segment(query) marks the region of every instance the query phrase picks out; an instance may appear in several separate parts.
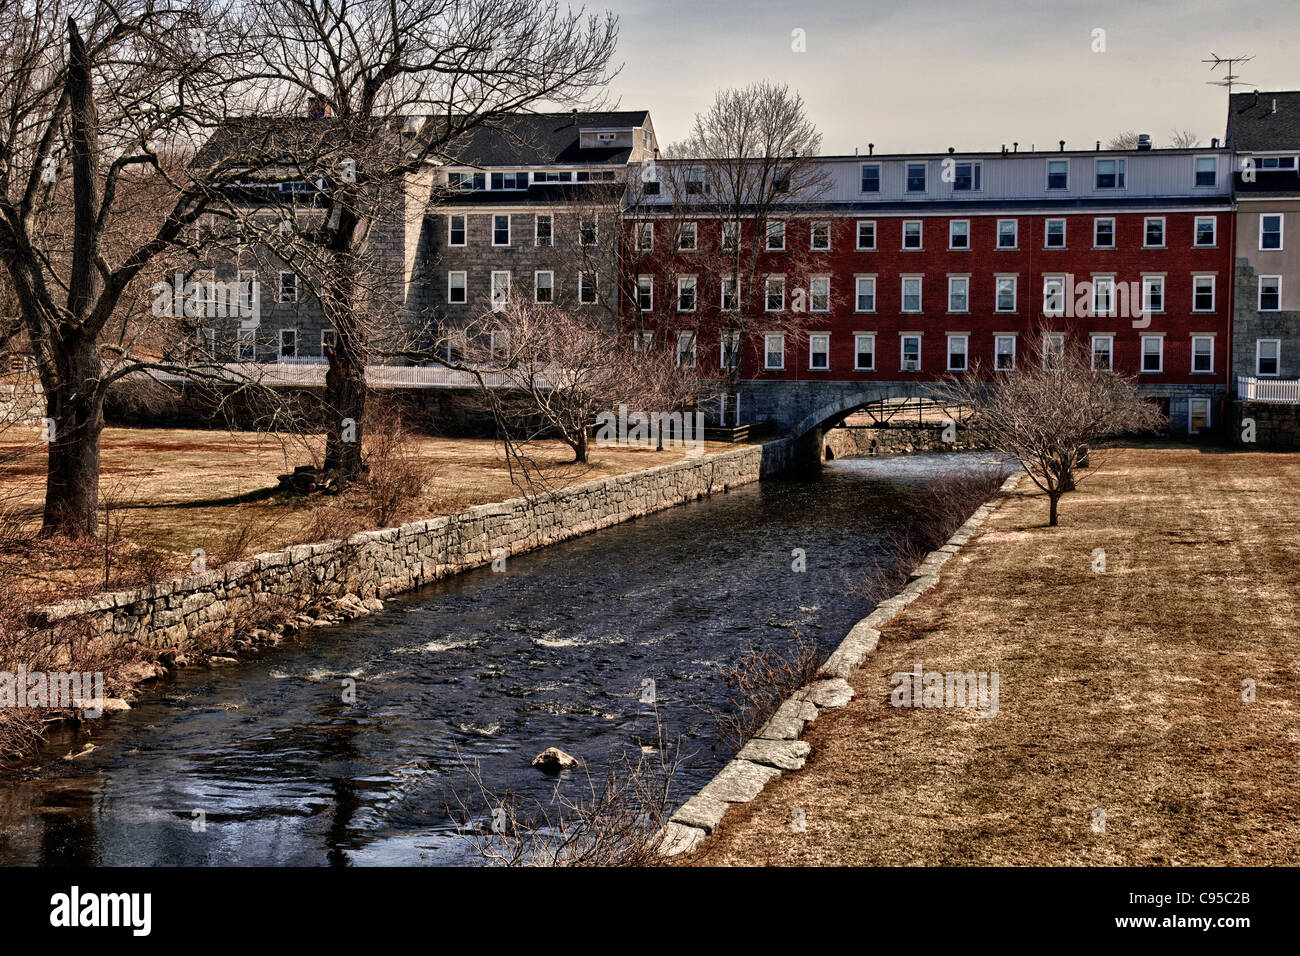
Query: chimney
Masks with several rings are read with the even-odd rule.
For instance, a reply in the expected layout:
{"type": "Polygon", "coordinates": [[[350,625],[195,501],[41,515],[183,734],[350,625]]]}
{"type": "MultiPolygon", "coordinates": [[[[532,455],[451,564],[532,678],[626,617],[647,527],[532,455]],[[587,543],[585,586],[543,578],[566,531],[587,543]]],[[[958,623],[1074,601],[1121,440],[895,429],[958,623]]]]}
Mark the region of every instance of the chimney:
{"type": "Polygon", "coordinates": [[[1001,147],[1001,151],[1003,155],[1006,155],[1008,151],[1006,145],[1002,143],[1001,147]]]}
{"type": "Polygon", "coordinates": [[[1101,147],[1101,145],[1100,140],[1097,140],[1095,145],[1096,151],[1100,151],[1101,147]]]}
{"type": "Polygon", "coordinates": [[[314,94],[309,97],[307,104],[306,115],[309,118],[317,119],[332,116],[332,111],[328,102],[321,96],[314,94]]]}
{"type": "Polygon", "coordinates": [[[1211,148],[1215,149],[1219,148],[1219,138],[1215,137],[1211,141],[1211,148]]]}
{"type": "Polygon", "coordinates": [[[1058,144],[1059,146],[1059,151],[1063,152],[1065,145],[1065,140],[1061,139],[1058,144]]]}
{"type": "Polygon", "coordinates": [[[1018,141],[1014,141],[1013,144],[1013,153],[1018,151],[1018,141]]]}
{"type": "Polygon", "coordinates": [[[874,154],[874,143],[870,143],[868,144],[869,152],[869,156],[874,154]]]}
{"type": "Polygon", "coordinates": [[[578,111],[576,108],[571,110],[571,121],[574,126],[576,126],[578,121],[578,111]]]}

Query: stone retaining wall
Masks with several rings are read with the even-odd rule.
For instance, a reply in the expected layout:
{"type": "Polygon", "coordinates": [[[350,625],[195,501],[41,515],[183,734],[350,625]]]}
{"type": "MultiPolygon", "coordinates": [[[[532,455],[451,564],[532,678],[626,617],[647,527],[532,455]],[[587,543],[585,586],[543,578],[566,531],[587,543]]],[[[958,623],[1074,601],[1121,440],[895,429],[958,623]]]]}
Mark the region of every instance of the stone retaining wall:
{"type": "MultiPolygon", "coordinates": [[[[816,720],[822,711],[844,707],[855,695],[847,679],[877,647],[881,628],[919,597],[938,583],[941,567],[961,550],[996,507],[990,502],[981,505],[944,545],[928,554],[912,573],[902,592],[880,603],[869,616],[857,623],[820,669],[817,680],[795,692],[707,785],[683,804],[671,817],[661,836],[658,852],[669,857],[692,852],[717,827],[731,804],[751,802],[776,776],[803,768],[811,749],[808,743],[799,739],[806,724],[816,720]]],[[[1010,494],[1024,475],[1019,471],[1004,482],[1000,491],[1010,494]]]]}
{"type": "Polygon", "coordinates": [[[1236,401],[1232,405],[1231,414],[1233,427],[1228,437],[1232,445],[1248,450],[1300,450],[1300,404],[1249,402],[1236,401]],[[1253,423],[1253,442],[1246,441],[1248,423],[1253,423]]]}
{"type": "Polygon", "coordinates": [[[759,480],[788,469],[792,455],[788,440],[752,445],[549,492],[531,499],[517,498],[395,528],[361,533],[345,540],[299,546],[265,554],[212,571],[142,589],[115,593],[45,609],[36,625],[84,615],[110,649],[127,645],[180,653],[206,650],[258,625],[268,612],[295,612],[347,594],[367,599],[400,593],[467,570],[490,564],[497,555],[514,555],[759,480]]]}
{"type": "Polygon", "coordinates": [[[956,427],[956,441],[946,443],[943,439],[944,426],[937,425],[906,425],[883,427],[848,425],[830,429],[825,434],[825,447],[829,452],[827,460],[849,457],[860,457],[934,451],[957,451],[988,448],[988,444],[980,433],[965,427],[956,427]]]}

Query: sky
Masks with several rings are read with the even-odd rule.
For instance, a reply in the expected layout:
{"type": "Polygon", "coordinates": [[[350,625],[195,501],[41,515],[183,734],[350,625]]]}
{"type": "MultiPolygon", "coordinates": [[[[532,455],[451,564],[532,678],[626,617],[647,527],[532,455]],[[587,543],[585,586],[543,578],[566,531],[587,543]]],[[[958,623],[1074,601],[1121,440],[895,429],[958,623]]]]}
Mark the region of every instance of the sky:
{"type": "Polygon", "coordinates": [[[764,80],[787,83],[803,95],[810,116],[823,135],[823,154],[851,154],[873,142],[877,152],[996,150],[1017,140],[1021,147],[1083,149],[1125,130],[1149,133],[1157,147],[1168,145],[1172,130],[1192,130],[1204,145],[1225,131],[1226,89],[1206,84],[1225,73],[1201,62],[1213,52],[1221,57],[1253,54],[1253,60],[1238,67],[1243,91],[1300,89],[1300,4],[1293,0],[1128,0],[975,0],[797,0],[588,0],[588,12],[608,9],[620,16],[619,58],[624,66],[609,91],[623,109],[649,109],[661,146],[680,140],[718,89],[764,80]],[[802,35],[805,51],[793,49],[802,35]]]}

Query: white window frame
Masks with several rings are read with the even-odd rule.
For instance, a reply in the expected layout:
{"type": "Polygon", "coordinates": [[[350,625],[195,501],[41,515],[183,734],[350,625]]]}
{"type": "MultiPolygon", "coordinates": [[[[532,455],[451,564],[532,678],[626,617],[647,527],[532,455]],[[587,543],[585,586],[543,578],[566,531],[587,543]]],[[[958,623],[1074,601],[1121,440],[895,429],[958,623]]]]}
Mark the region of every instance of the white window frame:
{"type": "Polygon", "coordinates": [[[1115,217],[1102,216],[1104,217],[1094,217],[1093,222],[1093,248],[1099,250],[1103,249],[1112,250],[1117,247],[1117,222],[1115,217]],[[1111,240],[1109,245],[1101,245],[1098,241],[1098,225],[1107,221],[1110,225],[1110,236],[1111,240]]]}
{"type": "Polygon", "coordinates": [[[1141,338],[1139,356],[1139,374],[1163,374],[1164,344],[1164,335],[1143,335],[1141,338]],[[1153,369],[1146,368],[1147,350],[1147,345],[1149,341],[1154,341],[1159,345],[1155,353],[1157,360],[1157,367],[1153,369]]]}
{"type": "Polygon", "coordinates": [[[909,372],[918,373],[923,370],[923,354],[922,350],[923,344],[923,333],[912,332],[910,333],[900,333],[900,372],[909,372]],[[909,339],[916,339],[916,369],[910,369],[906,368],[907,356],[906,344],[909,339]]]}
{"type": "Polygon", "coordinates": [[[858,183],[859,187],[859,193],[864,195],[873,194],[879,194],[882,181],[882,167],[880,163],[860,163],[858,183]],[[862,188],[864,173],[867,168],[874,168],[875,174],[876,190],[867,190],[862,188]]]}
{"type": "Polygon", "coordinates": [[[900,279],[900,312],[906,314],[919,314],[923,312],[923,275],[902,275],[900,279]],[[917,306],[914,310],[906,308],[908,282],[916,282],[916,291],[917,306]]]}
{"type": "Polygon", "coordinates": [[[1067,219],[1059,217],[1045,218],[1044,233],[1044,250],[1062,250],[1068,248],[1068,236],[1067,219]],[[1053,223],[1060,223],[1061,227],[1061,245],[1055,246],[1050,244],[1053,223]]]}
{"type": "Polygon", "coordinates": [[[966,275],[949,275],[948,283],[947,312],[951,314],[961,314],[970,312],[970,277],[966,275]],[[961,295],[965,300],[965,307],[957,309],[953,307],[954,291],[954,282],[962,285],[961,295]]]}
{"type": "Polygon", "coordinates": [[[337,346],[337,331],[333,328],[321,330],[321,338],[320,342],[321,350],[321,355],[324,356],[327,348],[332,348],[337,346]]]}
{"type": "Polygon", "coordinates": [[[1042,291],[1042,311],[1044,315],[1060,316],[1065,314],[1067,289],[1066,276],[1062,275],[1044,275],[1042,291]],[[1058,307],[1054,309],[1049,307],[1049,286],[1059,286],[1060,299],[1058,307]]]}
{"type": "Polygon", "coordinates": [[[588,270],[580,270],[578,274],[578,301],[580,305],[599,305],[599,276],[597,272],[588,270]],[[587,276],[591,279],[590,289],[591,295],[590,301],[585,298],[588,289],[587,276]]]}
{"type": "Polygon", "coordinates": [[[698,276],[694,275],[677,276],[675,304],[675,312],[687,314],[697,312],[699,304],[699,289],[698,276]],[[682,308],[682,293],[689,287],[691,295],[691,307],[687,309],[682,308]]]}
{"type": "Polygon", "coordinates": [[[971,240],[970,219],[951,219],[949,222],[949,228],[948,247],[949,251],[970,251],[971,247],[971,240]],[[965,235],[965,245],[954,245],[954,228],[959,224],[964,225],[966,230],[965,235]]]}
{"type": "Polygon", "coordinates": [[[278,330],[277,343],[277,361],[281,361],[285,358],[296,358],[298,354],[298,337],[296,328],[281,328],[278,330]],[[286,356],[285,349],[285,339],[286,335],[291,336],[293,343],[292,351],[286,356]]]}
{"type": "Polygon", "coordinates": [[[447,289],[446,300],[448,305],[463,305],[468,303],[468,279],[467,272],[462,270],[450,270],[447,274],[447,289]],[[452,280],[454,276],[461,276],[463,280],[461,291],[462,291],[463,298],[458,301],[452,298],[453,289],[452,280]]]}
{"type": "Polygon", "coordinates": [[[501,270],[496,270],[491,272],[489,292],[490,296],[490,304],[492,311],[502,311],[509,305],[512,281],[512,276],[509,271],[501,270]],[[499,286],[497,278],[505,276],[504,286],[499,286]],[[504,288],[504,298],[499,298],[497,292],[504,288]]]}
{"type": "Polygon", "coordinates": [[[1091,311],[1093,315],[1102,316],[1115,316],[1118,307],[1117,298],[1117,283],[1114,275],[1093,275],[1091,279],[1092,290],[1091,301],[1091,311]],[[1107,290],[1107,304],[1104,309],[1100,307],[1100,297],[1103,289],[1107,290]]]}
{"type": "Polygon", "coordinates": [[[260,289],[258,283],[256,270],[237,270],[236,278],[238,293],[237,304],[241,312],[241,316],[246,314],[251,315],[256,305],[255,296],[260,299],[260,289]]]}
{"type": "Polygon", "coordinates": [[[578,243],[580,247],[588,248],[598,245],[599,241],[599,216],[584,216],[580,214],[578,218],[578,243]],[[584,241],[585,227],[589,221],[591,224],[591,242],[584,241]]]}
{"type": "Polygon", "coordinates": [[[924,233],[923,224],[923,220],[916,219],[904,220],[902,224],[902,251],[923,251],[924,247],[923,237],[924,233]],[[908,226],[915,226],[916,230],[917,246],[907,246],[908,236],[908,226]]]}
{"type": "Polygon", "coordinates": [[[654,222],[639,222],[636,224],[635,241],[635,249],[638,251],[653,251],[654,247],[654,222]]]}
{"type": "Polygon", "coordinates": [[[784,333],[764,333],[764,370],[784,370],[785,338],[784,333]],[[775,340],[778,345],[777,353],[780,358],[780,364],[771,364],[771,358],[773,354],[772,344],[775,340]]]}
{"type": "Polygon", "coordinates": [[[825,251],[831,251],[832,247],[832,234],[831,223],[828,221],[816,221],[810,224],[810,251],[820,252],[825,251]],[[825,246],[819,246],[816,242],[819,227],[825,230],[825,246]]]}
{"type": "Polygon", "coordinates": [[[730,368],[739,368],[742,355],[741,350],[741,333],[735,330],[729,331],[724,330],[720,334],[720,368],[725,369],[729,367],[728,360],[728,344],[731,343],[730,355],[731,359],[730,368]]]}
{"type": "Polygon", "coordinates": [[[449,214],[447,228],[447,243],[448,247],[460,248],[468,245],[468,217],[464,214],[449,214]],[[462,241],[458,243],[453,240],[453,222],[457,219],[462,220],[462,241]]]}
{"type": "Polygon", "coordinates": [[[1210,399],[1205,397],[1191,397],[1188,403],[1188,434],[1199,434],[1201,429],[1194,429],[1192,425],[1195,407],[1203,402],[1205,411],[1205,423],[1204,428],[1208,431],[1212,425],[1212,403],[1210,399]]]}
{"type": "Polygon", "coordinates": [[[1284,250],[1284,231],[1285,215],[1281,213],[1260,213],[1259,226],[1259,238],[1258,251],[1264,251],[1275,252],[1284,250]],[[1265,247],[1264,242],[1265,231],[1264,226],[1266,220],[1276,217],[1278,221],[1278,245],[1274,247],[1265,247]]]}
{"type": "Polygon", "coordinates": [[[1126,158],[1120,157],[1103,157],[1094,160],[1094,169],[1093,186],[1095,190],[1127,190],[1127,169],[1126,158]],[[1099,185],[1100,169],[1100,164],[1106,162],[1113,162],[1116,180],[1115,185],[1111,186],[1103,186],[1099,185]]]}
{"type": "Polygon", "coordinates": [[[1165,276],[1161,275],[1143,275],[1141,279],[1141,306],[1143,314],[1164,314],[1167,302],[1165,276]],[[1150,294],[1153,289],[1158,290],[1160,298],[1160,308],[1149,307],[1150,294]]]}
{"type": "Polygon", "coordinates": [[[719,309],[723,312],[734,312],[738,311],[740,302],[740,280],[738,276],[721,276],[719,286],[719,309]],[[728,283],[734,283],[736,291],[734,301],[732,305],[728,306],[726,300],[726,292],[728,283]]]}
{"type": "Polygon", "coordinates": [[[1017,335],[1013,333],[994,334],[994,371],[1014,371],[1016,367],[1017,345],[1017,335]],[[999,344],[1004,341],[1009,341],[1011,345],[1010,354],[1011,361],[1009,366],[1005,368],[999,366],[998,361],[1001,354],[999,348],[999,344]]]}
{"type": "Polygon", "coordinates": [[[1213,374],[1215,370],[1215,335],[1194,334],[1190,336],[1191,344],[1190,366],[1189,371],[1193,374],[1213,374]],[[1209,342],[1209,369],[1196,369],[1196,363],[1197,351],[1196,346],[1199,341],[1209,342]]]}
{"type": "Polygon", "coordinates": [[[1257,312],[1277,312],[1282,310],[1282,276],[1278,275],[1259,275],[1257,285],[1257,312]],[[1265,309],[1262,304],[1263,300],[1264,286],[1266,280],[1275,280],[1277,284],[1277,298],[1278,304],[1276,309],[1265,309]]]}
{"type": "Polygon", "coordinates": [[[997,275],[994,282],[995,302],[995,312],[1001,314],[1013,314],[1017,311],[1018,295],[1018,276],[997,275]],[[1004,283],[1009,283],[1011,292],[1011,307],[1004,309],[1001,303],[1001,291],[1004,283]]]}
{"type": "Polygon", "coordinates": [[[1281,338],[1268,337],[1256,339],[1256,350],[1255,377],[1275,378],[1280,376],[1281,370],[1281,338]],[[1275,346],[1275,371],[1268,373],[1261,371],[1261,363],[1263,352],[1263,346],[1267,343],[1275,346]]]}
{"type": "Polygon", "coordinates": [[[654,305],[654,280],[653,276],[647,275],[638,275],[636,281],[636,299],[637,311],[644,313],[652,312],[654,305]],[[648,305],[642,306],[642,294],[643,288],[648,290],[648,305]]]}
{"type": "Polygon", "coordinates": [[[534,302],[540,304],[554,304],[555,300],[555,289],[554,274],[553,270],[536,270],[534,273],[534,302]],[[550,277],[550,300],[543,300],[540,298],[541,284],[539,280],[542,275],[546,275],[550,277]]]}
{"type": "Polygon", "coordinates": [[[1218,179],[1217,158],[1212,155],[1193,156],[1193,188],[1198,189],[1212,189],[1218,186],[1218,179]],[[1213,178],[1213,182],[1206,184],[1202,184],[1197,181],[1200,172],[1199,165],[1205,161],[1209,161],[1213,178]]]}
{"type": "Polygon", "coordinates": [[[1167,247],[1166,217],[1160,216],[1144,217],[1143,224],[1143,239],[1142,248],[1147,249],[1162,249],[1167,247]],[[1160,238],[1161,240],[1159,244],[1150,244],[1148,233],[1149,228],[1152,223],[1159,223],[1160,227],[1160,238]]]}
{"type": "Polygon", "coordinates": [[[857,251],[876,251],[878,236],[877,220],[857,220],[855,228],[855,247],[857,251]],[[862,236],[862,226],[869,224],[871,227],[871,245],[865,246],[861,244],[862,236]]]}
{"type": "Polygon", "coordinates": [[[784,312],[786,307],[786,284],[784,275],[768,275],[764,281],[764,311],[770,313],[784,312]],[[770,300],[771,284],[777,281],[780,285],[780,306],[775,309],[771,307],[770,300]]]}
{"type": "Polygon", "coordinates": [[[808,304],[809,312],[816,313],[825,313],[831,311],[831,276],[827,274],[809,276],[809,300],[808,304]],[[818,308],[817,303],[819,294],[816,287],[819,284],[824,284],[825,288],[824,295],[824,301],[822,307],[818,308]]]}
{"type": "Polygon", "coordinates": [[[764,251],[771,252],[786,251],[786,225],[785,220],[768,220],[765,227],[765,234],[764,251]],[[774,245],[773,240],[779,238],[779,245],[774,245]]]}
{"type": "Polygon", "coordinates": [[[553,214],[536,214],[534,218],[534,243],[535,247],[553,247],[554,243],[554,219],[553,214]],[[548,222],[548,231],[546,241],[542,242],[539,228],[541,220],[545,219],[548,222]]]}
{"type": "Polygon", "coordinates": [[[679,331],[677,338],[676,366],[691,369],[696,368],[698,339],[695,331],[679,331]],[[689,343],[689,350],[682,348],[685,343],[689,343]]]}
{"type": "Polygon", "coordinates": [[[1108,366],[1106,370],[1113,371],[1115,366],[1114,343],[1114,334],[1091,334],[1090,341],[1090,367],[1095,370],[1098,368],[1096,360],[1097,356],[1097,344],[1105,341],[1107,348],[1108,366]]]}
{"type": "Polygon", "coordinates": [[[1217,216],[1198,216],[1194,217],[1193,242],[1193,248],[1217,248],[1217,216]],[[1199,242],[1200,229],[1199,227],[1202,222],[1208,222],[1211,227],[1211,240],[1208,244],[1199,242]]]}
{"type": "Polygon", "coordinates": [[[1065,332],[1043,332],[1042,351],[1042,364],[1046,369],[1048,358],[1054,354],[1063,354],[1065,346],[1065,332]]]}
{"type": "Polygon", "coordinates": [[[962,372],[969,371],[970,363],[969,334],[960,333],[958,334],[948,334],[946,338],[947,342],[946,358],[947,372],[962,372]],[[962,355],[964,364],[960,367],[954,366],[952,362],[954,351],[953,347],[955,342],[960,342],[962,347],[960,354],[962,355]]]}
{"type": "Polygon", "coordinates": [[[512,216],[509,214],[494,214],[492,216],[492,246],[498,248],[505,248],[511,246],[512,242],[512,216]],[[503,218],[506,220],[506,240],[503,244],[497,241],[497,220],[503,218]]]}
{"type": "Polygon", "coordinates": [[[676,248],[680,252],[693,252],[698,251],[698,223],[694,222],[683,222],[678,230],[676,248]],[[687,235],[690,235],[690,246],[683,245],[687,235]]]}
{"type": "Polygon", "coordinates": [[[277,297],[277,304],[289,304],[299,302],[299,283],[297,274],[293,272],[282,271],[278,274],[277,297]],[[293,278],[291,290],[286,288],[285,279],[286,275],[293,278]]]}
{"type": "Polygon", "coordinates": [[[1004,250],[1015,250],[1019,248],[1018,237],[1018,219],[997,219],[995,242],[995,249],[1004,250]],[[1001,245],[1002,235],[1002,226],[1009,223],[1012,227],[1012,244],[1007,246],[1001,245]]]}
{"type": "Polygon", "coordinates": [[[854,334],[854,371],[875,371],[876,343],[876,333],[859,333],[854,334]],[[861,344],[862,340],[868,340],[870,344],[871,364],[867,366],[861,365],[859,361],[862,351],[861,344]]]}
{"type": "Polygon", "coordinates": [[[876,275],[864,276],[855,276],[854,303],[856,313],[875,313],[877,300],[877,279],[876,275]],[[871,308],[867,309],[861,308],[861,300],[863,283],[868,283],[870,287],[871,308]]]}
{"type": "Polygon", "coordinates": [[[1046,160],[1044,168],[1044,191],[1051,192],[1064,191],[1068,191],[1070,187],[1070,163],[1067,158],[1053,157],[1046,160]],[[1054,163],[1064,163],[1066,170],[1066,184],[1061,187],[1054,187],[1050,185],[1051,179],[1051,168],[1054,163]]]}
{"type": "Polygon", "coordinates": [[[1216,311],[1217,299],[1217,277],[1213,275],[1192,275],[1192,281],[1193,285],[1192,312],[1201,314],[1212,313],[1216,311]],[[1209,284],[1210,308],[1201,308],[1197,307],[1198,285],[1207,281],[1209,284]]]}
{"type": "Polygon", "coordinates": [[[830,371],[830,333],[826,332],[809,333],[809,371],[830,371]],[[825,356],[825,364],[821,366],[815,365],[815,357],[819,352],[825,356]],[[819,351],[816,347],[818,343],[824,344],[824,349],[819,351]]]}

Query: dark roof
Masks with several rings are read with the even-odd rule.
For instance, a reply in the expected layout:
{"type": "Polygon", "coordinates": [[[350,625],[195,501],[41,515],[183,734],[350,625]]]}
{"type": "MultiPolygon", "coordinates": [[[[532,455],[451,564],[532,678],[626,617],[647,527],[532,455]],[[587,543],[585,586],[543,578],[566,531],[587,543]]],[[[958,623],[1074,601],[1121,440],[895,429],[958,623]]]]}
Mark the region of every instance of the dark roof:
{"type": "Polygon", "coordinates": [[[1300,150],[1300,91],[1256,92],[1235,93],[1230,96],[1227,132],[1227,146],[1239,151],[1300,150]]]}
{"type": "Polygon", "coordinates": [[[579,129],[627,129],[647,125],[648,110],[587,113],[578,112],[576,125],[572,113],[518,114],[503,115],[457,137],[445,150],[447,160],[452,164],[485,167],[540,166],[554,164],[626,164],[632,151],[628,146],[580,150],[579,145],[579,129]]]}

